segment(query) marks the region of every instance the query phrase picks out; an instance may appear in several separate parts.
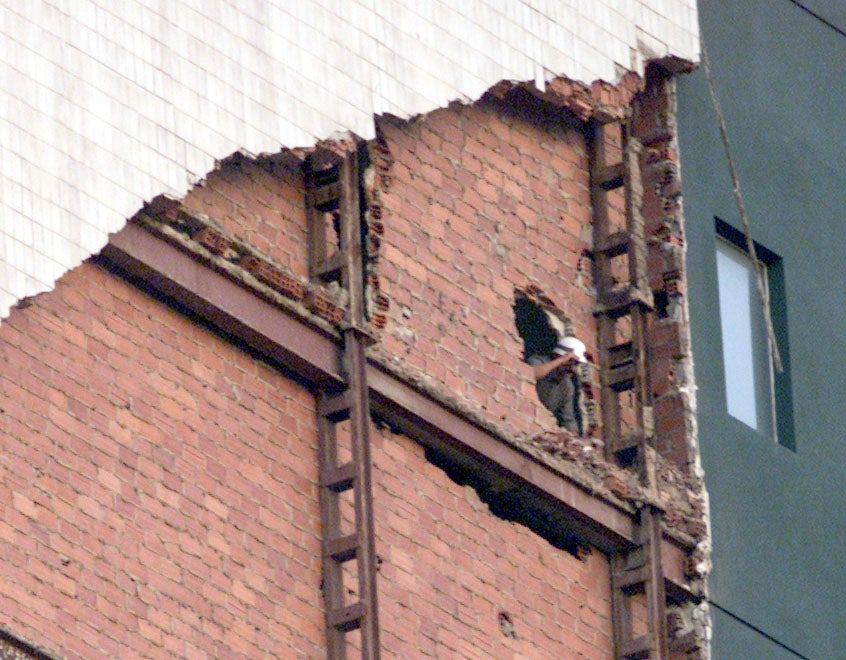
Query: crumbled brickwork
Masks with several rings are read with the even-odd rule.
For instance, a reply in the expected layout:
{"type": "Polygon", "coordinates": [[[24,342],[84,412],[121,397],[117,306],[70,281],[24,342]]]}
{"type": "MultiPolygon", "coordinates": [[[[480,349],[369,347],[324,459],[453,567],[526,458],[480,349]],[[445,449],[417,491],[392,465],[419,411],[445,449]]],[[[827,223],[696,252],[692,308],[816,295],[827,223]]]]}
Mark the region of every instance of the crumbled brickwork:
{"type": "MultiPolygon", "coordinates": [[[[382,339],[375,353],[406,373],[472,410],[507,435],[531,437],[555,423],[537,399],[530,369],[524,362],[511,308],[514,287],[540,287],[572,322],[574,332],[588,344],[588,353],[596,357],[595,291],[592,276],[591,216],[584,120],[591,116],[622,117],[633,102],[638,116],[633,133],[642,143],[643,211],[649,248],[649,286],[658,297],[660,310],[649,331],[651,381],[655,400],[654,415],[659,452],[679,464],[689,464],[689,353],[680,303],[684,295],[683,240],[671,86],[629,74],[617,88],[599,82],[591,88],[560,78],[542,94],[525,86],[501,85],[476,105],[455,105],[408,122],[383,118],[369,147],[369,166],[362,171],[361,192],[367,231],[363,248],[368,257],[365,271],[370,327],[382,339]]],[[[276,160],[236,156],[227,159],[182,201],[183,212],[208,219],[224,238],[189,222],[188,237],[334,325],[343,322],[343,294],[306,283],[307,265],[302,158],[310,152],[302,151],[276,160]]],[[[623,192],[612,204],[612,219],[624,224],[623,192]]],[[[612,132],[607,145],[611,159],[618,153],[620,137],[612,132]]],[[[590,390],[597,388],[598,374],[589,366],[585,374],[590,390]]],[[[631,407],[624,404],[623,421],[631,418],[631,407]]]]}
{"type": "MultiPolygon", "coordinates": [[[[369,148],[360,188],[367,231],[364,243],[370,324],[382,341],[373,352],[393,370],[473,414],[505,437],[533,439],[551,427],[552,419],[538,401],[515,327],[511,306],[514,286],[535,290],[540,281],[595,356],[595,292],[592,278],[590,214],[583,119],[592,116],[621,118],[634,103],[633,135],[641,142],[642,207],[648,242],[648,284],[659,306],[648,330],[649,360],[657,450],[672,463],[687,467],[691,457],[690,361],[683,309],[684,281],[683,244],[672,85],[654,66],[647,81],[630,73],[616,89],[599,83],[590,88],[562,79],[541,95],[525,86],[501,85],[475,106],[456,105],[411,122],[383,119],[369,148]]],[[[295,235],[302,218],[302,191],[297,162],[310,152],[286,153],[287,165],[267,159],[230,158],[193,193],[211,201],[199,212],[196,197],[165,221],[230,267],[231,274],[249,281],[248,275],[333,324],[343,322],[343,297],[297,275],[305,268],[305,246],[264,246],[272,252],[257,251],[248,240],[270,224],[283,225],[285,235],[295,235]],[[250,195],[264,198],[273,187],[282,215],[231,213],[232,204],[243,210],[250,195]],[[226,177],[238,176],[238,194],[229,193],[226,177]]],[[[585,368],[587,402],[596,438],[601,442],[601,419],[596,398],[599,376],[594,366],[585,368]]],[[[617,230],[626,226],[622,191],[611,200],[611,220],[617,230]]],[[[610,161],[621,157],[621,132],[609,129],[606,147],[610,161]]],[[[680,499],[681,514],[667,518],[674,528],[687,528],[688,496],[680,499]]],[[[623,397],[623,421],[632,424],[632,403],[623,397]]],[[[623,261],[619,278],[628,277],[623,261]]],[[[595,476],[586,462],[588,480],[595,476]]]]}
{"type": "Polygon", "coordinates": [[[283,267],[242,241],[237,240],[214,219],[191,210],[174,201],[164,213],[149,205],[133,220],[178,246],[262,297],[295,314],[314,322],[325,321],[335,332],[346,318],[347,294],[337,283],[323,284],[311,282],[283,267]]]}
{"type": "Polygon", "coordinates": [[[323,646],[314,397],[272,369],[96,266],[85,264],[63,278],[55,291],[41,296],[0,325],[0,358],[5,366],[0,377],[0,430],[4,447],[0,475],[0,550],[4,576],[0,583],[0,626],[67,658],[164,657],[322,657],[323,646]]]}
{"type": "Polygon", "coordinates": [[[654,402],[654,415],[657,450],[670,461],[692,472],[696,459],[692,360],[685,283],[685,245],[681,181],[679,167],[675,119],[675,82],[657,66],[650,70],[645,90],[637,98],[633,133],[644,145],[640,161],[643,185],[642,211],[649,250],[648,259],[649,285],[660,303],[659,312],[652,321],[646,338],[650,347],[649,366],[654,402]]]}
{"type": "Polygon", "coordinates": [[[612,652],[610,634],[610,593],[607,558],[597,550],[578,558],[554,547],[522,525],[495,517],[471,487],[454,483],[442,470],[426,461],[422,447],[405,437],[381,430],[373,434],[374,480],[377,550],[382,560],[379,570],[379,598],[383,648],[388,657],[515,658],[609,658],[612,652]]]}

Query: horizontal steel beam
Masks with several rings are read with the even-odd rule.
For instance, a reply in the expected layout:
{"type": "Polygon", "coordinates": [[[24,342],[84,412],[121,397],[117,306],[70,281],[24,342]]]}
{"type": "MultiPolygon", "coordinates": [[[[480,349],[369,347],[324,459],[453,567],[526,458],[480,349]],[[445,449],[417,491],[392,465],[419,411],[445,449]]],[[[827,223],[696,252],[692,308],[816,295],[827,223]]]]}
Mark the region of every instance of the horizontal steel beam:
{"type": "Polygon", "coordinates": [[[633,536],[633,520],[629,513],[593,495],[530,454],[498,438],[437,401],[422,394],[374,365],[370,365],[367,378],[371,391],[371,405],[377,415],[398,430],[447,455],[464,454],[464,465],[488,474],[492,471],[502,473],[499,479],[522,485],[536,506],[544,501],[566,517],[573,532],[604,551],[612,551],[631,544],[633,536]]]}
{"type": "MultiPolygon", "coordinates": [[[[340,387],[343,383],[340,367],[342,351],[340,340],[265,300],[232,279],[197,260],[195,256],[138,225],[130,224],[112,236],[100,259],[149,288],[168,297],[223,332],[238,339],[289,370],[315,388],[340,387]]],[[[518,496],[525,495],[567,520],[573,531],[598,548],[608,553],[634,544],[634,521],[630,513],[595,495],[535,457],[506,442],[431,397],[411,387],[371,362],[366,368],[373,412],[397,429],[424,445],[452,456],[460,455],[464,462],[513,485],[518,496]]],[[[684,573],[686,550],[667,536],[662,542],[665,577],[673,581],[676,590],[688,583],[684,573]]]]}
{"type": "Polygon", "coordinates": [[[198,261],[195,257],[138,225],[129,224],[112,236],[101,254],[108,262],[144,284],[187,308],[216,328],[246,343],[252,348],[280,363],[311,383],[320,387],[344,385],[340,374],[341,352],[339,341],[285,312],[229,278],[198,261]]]}

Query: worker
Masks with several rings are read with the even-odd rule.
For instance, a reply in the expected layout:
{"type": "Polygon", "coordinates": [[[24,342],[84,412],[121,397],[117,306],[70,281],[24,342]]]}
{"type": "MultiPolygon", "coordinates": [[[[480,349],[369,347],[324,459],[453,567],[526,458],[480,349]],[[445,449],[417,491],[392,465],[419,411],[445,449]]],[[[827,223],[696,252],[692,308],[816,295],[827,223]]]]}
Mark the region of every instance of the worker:
{"type": "Polygon", "coordinates": [[[536,381],[536,390],[540,401],[554,415],[558,426],[580,435],[584,435],[584,425],[580,403],[581,397],[581,377],[579,373],[578,365],[587,362],[585,344],[574,336],[568,336],[561,339],[549,355],[530,355],[527,361],[533,368],[533,374],[536,381]]]}

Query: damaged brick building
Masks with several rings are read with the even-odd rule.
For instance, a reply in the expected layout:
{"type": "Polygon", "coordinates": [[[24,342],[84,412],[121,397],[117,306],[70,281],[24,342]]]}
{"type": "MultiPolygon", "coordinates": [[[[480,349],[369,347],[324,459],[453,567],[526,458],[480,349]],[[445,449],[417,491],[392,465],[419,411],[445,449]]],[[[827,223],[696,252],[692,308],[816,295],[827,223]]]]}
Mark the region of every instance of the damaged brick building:
{"type": "Polygon", "coordinates": [[[670,53],[608,82],[587,84],[559,75],[535,82],[494,82],[476,100],[405,116],[378,112],[369,138],[352,132],[255,156],[241,149],[222,159],[184,194],[151,196],[97,254],[65,273],[50,292],[20,301],[0,326],[4,439],[0,650],[36,657],[421,657],[708,658],[707,570],[709,548],[707,506],[696,444],[675,105],[675,81],[692,63],[670,53]],[[588,362],[581,371],[586,419],[584,435],[560,429],[538,399],[516,326],[515,295],[552,313],[587,345],[588,362]]]}

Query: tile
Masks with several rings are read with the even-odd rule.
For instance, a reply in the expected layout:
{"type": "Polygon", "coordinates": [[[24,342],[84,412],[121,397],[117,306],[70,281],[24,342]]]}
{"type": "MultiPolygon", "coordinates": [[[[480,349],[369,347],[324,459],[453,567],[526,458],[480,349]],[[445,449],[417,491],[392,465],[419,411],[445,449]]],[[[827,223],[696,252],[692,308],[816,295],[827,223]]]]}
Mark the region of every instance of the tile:
{"type": "MultiPolygon", "coordinates": [[[[552,73],[591,81],[595,76],[611,80],[640,37],[661,54],[670,46],[679,56],[696,59],[698,29],[695,0],[596,0],[588,4],[546,0],[488,0],[458,5],[440,0],[416,6],[396,1],[366,1],[289,3],[257,0],[238,11],[235,4],[214,0],[199,4],[182,0],[127,3],[119,16],[109,0],[77,0],[47,6],[22,2],[4,16],[0,61],[8,63],[1,78],[9,87],[1,107],[0,137],[23,156],[39,153],[36,159],[7,158],[1,165],[3,177],[26,184],[6,193],[2,204],[33,216],[43,209],[46,220],[73,234],[68,223],[82,223],[100,198],[104,226],[117,227],[160,187],[179,195],[213,166],[213,161],[240,147],[254,153],[277,150],[280,144],[303,146],[336,130],[351,130],[367,138],[373,134],[372,113],[419,114],[457,98],[474,98],[502,78],[544,81],[552,73]],[[80,161],[90,165],[69,175],[62,211],[54,203],[58,178],[80,161]]],[[[56,244],[67,268],[77,258],[56,244]]]]}

